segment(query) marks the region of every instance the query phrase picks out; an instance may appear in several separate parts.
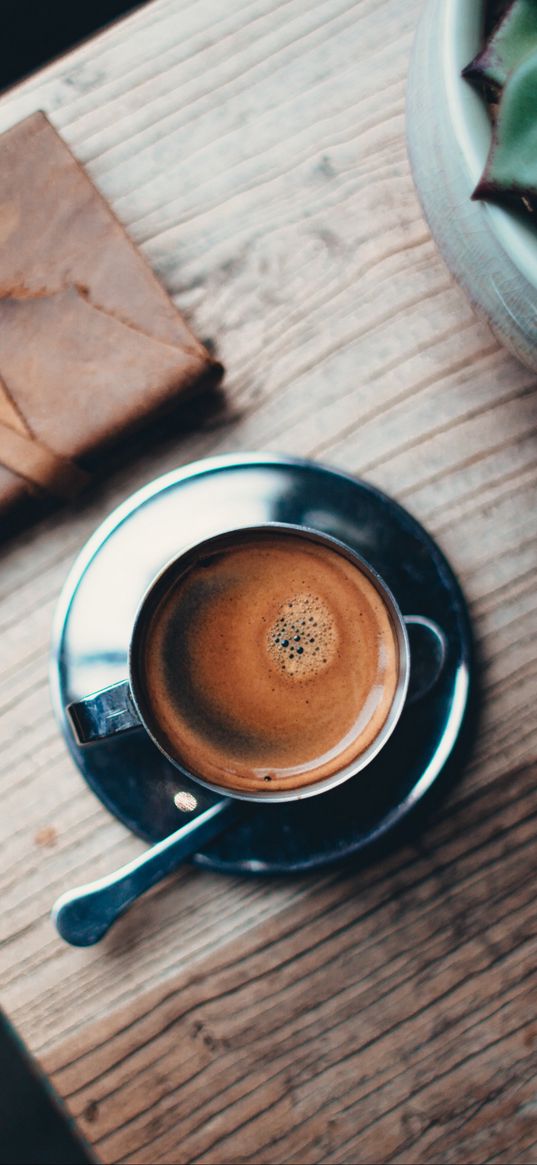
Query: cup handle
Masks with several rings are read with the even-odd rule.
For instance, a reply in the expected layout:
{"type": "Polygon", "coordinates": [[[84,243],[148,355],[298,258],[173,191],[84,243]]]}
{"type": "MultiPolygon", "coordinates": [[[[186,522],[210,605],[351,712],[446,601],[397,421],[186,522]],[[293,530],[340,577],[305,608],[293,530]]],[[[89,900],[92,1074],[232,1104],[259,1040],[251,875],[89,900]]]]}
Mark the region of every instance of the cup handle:
{"type": "Polygon", "coordinates": [[[410,646],[410,676],[407,703],[413,703],[421,699],[431,691],[438,681],[444,669],[448,651],[448,643],[444,633],[437,623],[425,616],[417,615],[407,615],[403,617],[408,631],[410,646]]]}
{"type": "Polygon", "coordinates": [[[92,694],[80,701],[70,704],[66,709],[77,743],[83,745],[102,740],[141,726],[141,721],[134,703],[129,682],[124,680],[92,694]]]}

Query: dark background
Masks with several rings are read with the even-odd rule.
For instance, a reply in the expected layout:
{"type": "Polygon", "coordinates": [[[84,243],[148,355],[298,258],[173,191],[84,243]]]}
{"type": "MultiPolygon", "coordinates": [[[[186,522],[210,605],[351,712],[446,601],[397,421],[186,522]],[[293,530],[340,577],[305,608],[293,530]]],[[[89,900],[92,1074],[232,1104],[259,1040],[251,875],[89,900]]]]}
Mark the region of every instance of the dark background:
{"type": "MultiPolygon", "coordinates": [[[[79,1140],[75,1127],[69,1125],[62,1110],[21,1043],[4,1017],[0,1016],[0,1165],[53,1165],[76,1165],[95,1160],[79,1140]]],[[[136,0],[71,0],[70,4],[56,0],[0,0],[0,11],[2,19],[2,37],[0,43],[0,89],[4,89],[112,21],[139,6],[136,0]]]]}
{"type": "Polygon", "coordinates": [[[91,1165],[96,1160],[79,1138],[75,1127],[67,1119],[55,1096],[49,1089],[43,1077],[6,1018],[0,1012],[0,1165],[91,1165]]]}
{"type": "MultiPolygon", "coordinates": [[[[84,1165],[95,1160],[79,1139],[75,1126],[68,1122],[64,1112],[6,1019],[0,1013],[0,1165],[84,1165]]],[[[2,35],[0,43],[0,89],[4,89],[112,21],[139,6],[136,0],[71,0],[70,5],[58,0],[0,0],[2,35]]]]}
{"type": "Polygon", "coordinates": [[[2,21],[2,34],[0,44],[0,89],[5,88],[93,33],[98,29],[140,5],[136,0],[71,0],[70,4],[62,0],[0,0],[0,9],[2,21]]]}

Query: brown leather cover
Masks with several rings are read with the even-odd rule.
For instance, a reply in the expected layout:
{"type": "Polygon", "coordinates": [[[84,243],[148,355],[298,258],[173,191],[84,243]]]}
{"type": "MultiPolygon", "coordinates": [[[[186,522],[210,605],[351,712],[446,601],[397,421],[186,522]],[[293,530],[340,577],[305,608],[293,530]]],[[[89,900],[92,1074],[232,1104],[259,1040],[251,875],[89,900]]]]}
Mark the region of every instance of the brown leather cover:
{"type": "Polygon", "coordinates": [[[170,408],[182,394],[223,371],[194,335],[92,182],[43,113],[37,112],[0,136],[0,531],[6,524],[6,517],[21,500],[72,497],[85,485],[101,451],[158,412],[170,408]]]}

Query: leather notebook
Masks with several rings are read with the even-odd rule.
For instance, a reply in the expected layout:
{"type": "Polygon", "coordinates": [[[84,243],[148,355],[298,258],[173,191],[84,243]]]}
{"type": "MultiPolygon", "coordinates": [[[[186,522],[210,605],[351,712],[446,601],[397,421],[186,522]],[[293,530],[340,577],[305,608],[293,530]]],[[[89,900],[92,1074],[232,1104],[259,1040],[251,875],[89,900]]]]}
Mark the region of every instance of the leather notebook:
{"type": "Polygon", "coordinates": [[[103,456],[125,435],[172,406],[188,392],[221,376],[222,368],[196,338],[158,280],[80,164],[43,113],[37,112],[0,136],[0,531],[13,525],[13,515],[50,507],[50,502],[73,497],[86,486],[97,466],[102,470],[103,456]]]}

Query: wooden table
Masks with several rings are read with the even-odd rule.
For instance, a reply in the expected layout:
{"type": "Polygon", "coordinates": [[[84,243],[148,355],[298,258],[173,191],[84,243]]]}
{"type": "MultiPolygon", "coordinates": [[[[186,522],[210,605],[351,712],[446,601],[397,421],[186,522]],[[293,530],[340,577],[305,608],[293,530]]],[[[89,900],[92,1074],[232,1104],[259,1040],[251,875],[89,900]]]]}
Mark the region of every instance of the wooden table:
{"type": "Polygon", "coordinates": [[[135,458],[78,509],[55,517],[3,548],[0,585],[2,813],[0,988],[5,1006],[104,1162],[535,1162],[537,1158],[537,925],[536,514],[535,378],[502,350],[450,277],[432,242],[411,183],[404,138],[404,81],[420,0],[239,0],[156,0],[8,93],[0,100],[0,129],[43,107],[85,165],[202,338],[211,339],[227,367],[227,408],[135,458]],[[346,868],[293,881],[239,880],[186,869],[136,906],[98,949],[72,950],[55,937],[49,907],[60,891],[112,869],[143,847],[97,803],[72,766],[52,718],[47,685],[47,651],[53,610],[68,567],[93,528],[120,499],[157,474],[201,455],[246,448],[273,449],[321,458],[392,491],[435,534],[457,570],[469,597],[480,652],[483,710],[477,746],[460,782],[416,842],[362,871],[346,868]]]}

